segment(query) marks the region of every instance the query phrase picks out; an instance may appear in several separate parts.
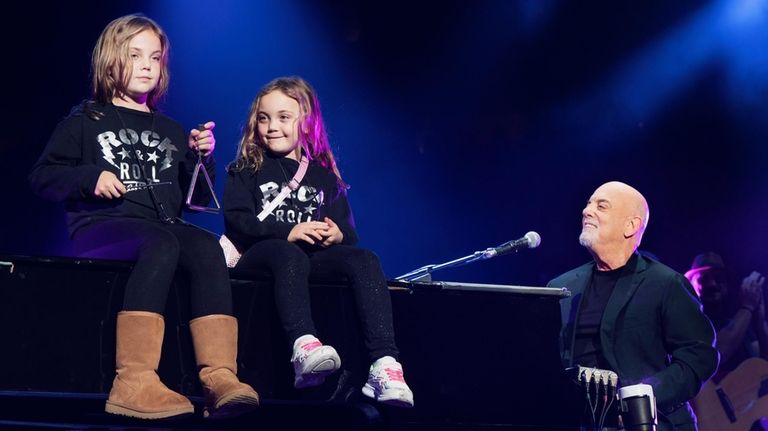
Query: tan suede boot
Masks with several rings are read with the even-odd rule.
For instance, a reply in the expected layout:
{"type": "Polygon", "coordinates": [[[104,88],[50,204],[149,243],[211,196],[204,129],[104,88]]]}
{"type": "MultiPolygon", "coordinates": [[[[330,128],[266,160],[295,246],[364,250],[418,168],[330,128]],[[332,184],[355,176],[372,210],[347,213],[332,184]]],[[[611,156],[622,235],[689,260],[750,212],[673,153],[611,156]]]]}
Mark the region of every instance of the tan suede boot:
{"type": "Polygon", "coordinates": [[[156,419],[193,413],[194,407],[187,398],[167,388],[160,380],[156,372],[160,360],[164,331],[164,321],[162,316],[155,313],[139,311],[121,311],[117,317],[116,352],[116,364],[117,372],[104,410],[109,413],[147,419],[156,419]]]}
{"type": "Polygon", "coordinates": [[[204,391],[206,403],[203,417],[219,418],[234,417],[255,409],[259,403],[259,396],[251,386],[240,382],[236,376],[237,340],[238,332],[237,319],[231,316],[217,314],[200,317],[190,321],[190,327],[200,378],[204,391]]]}

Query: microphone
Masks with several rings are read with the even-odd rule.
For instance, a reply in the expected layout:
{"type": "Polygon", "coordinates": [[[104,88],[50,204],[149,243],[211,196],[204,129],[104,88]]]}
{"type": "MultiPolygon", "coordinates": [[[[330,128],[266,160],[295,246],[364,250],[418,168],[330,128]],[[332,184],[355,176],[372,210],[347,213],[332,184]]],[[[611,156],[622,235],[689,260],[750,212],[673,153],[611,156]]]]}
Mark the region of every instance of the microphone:
{"type": "Polygon", "coordinates": [[[486,252],[489,258],[505,254],[525,248],[535,248],[539,246],[541,242],[541,237],[536,231],[530,231],[521,238],[504,243],[494,248],[490,248],[486,252]]]}

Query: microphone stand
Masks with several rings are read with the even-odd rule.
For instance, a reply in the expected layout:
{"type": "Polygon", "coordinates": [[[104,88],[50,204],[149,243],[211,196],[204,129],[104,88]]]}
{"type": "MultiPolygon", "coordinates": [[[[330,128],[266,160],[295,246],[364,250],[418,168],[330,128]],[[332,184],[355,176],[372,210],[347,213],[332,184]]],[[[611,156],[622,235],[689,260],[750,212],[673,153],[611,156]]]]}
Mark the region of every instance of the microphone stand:
{"type": "Polygon", "coordinates": [[[395,278],[398,281],[406,281],[410,282],[414,281],[425,282],[432,282],[431,274],[434,272],[442,269],[461,266],[481,260],[485,260],[496,256],[497,252],[494,248],[488,248],[482,251],[477,251],[472,254],[440,264],[429,264],[395,278]]]}

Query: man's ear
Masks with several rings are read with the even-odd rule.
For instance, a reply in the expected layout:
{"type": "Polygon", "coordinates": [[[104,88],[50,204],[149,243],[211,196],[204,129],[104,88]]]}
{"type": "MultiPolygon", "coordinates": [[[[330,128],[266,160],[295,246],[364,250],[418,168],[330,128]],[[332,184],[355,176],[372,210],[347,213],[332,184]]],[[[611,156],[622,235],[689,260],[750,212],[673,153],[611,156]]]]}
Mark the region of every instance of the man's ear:
{"type": "Polygon", "coordinates": [[[641,225],[642,225],[642,221],[641,217],[637,216],[632,216],[627,219],[625,224],[624,233],[625,238],[629,238],[635,236],[640,229],[641,225]]]}

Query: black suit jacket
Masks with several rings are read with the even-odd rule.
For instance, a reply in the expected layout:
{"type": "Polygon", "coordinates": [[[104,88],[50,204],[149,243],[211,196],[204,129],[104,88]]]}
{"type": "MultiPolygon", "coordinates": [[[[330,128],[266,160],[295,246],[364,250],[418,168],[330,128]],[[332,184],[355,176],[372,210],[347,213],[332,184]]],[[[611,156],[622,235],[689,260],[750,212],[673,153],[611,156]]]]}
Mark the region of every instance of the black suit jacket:
{"type": "MultiPolygon", "coordinates": [[[[624,275],[618,279],[602,317],[600,331],[603,353],[612,370],[618,373],[621,387],[645,382],[653,387],[659,413],[659,431],[695,429],[695,418],[687,402],[697,394],[703,384],[716,371],[719,356],[714,346],[715,332],[709,320],[703,313],[701,305],[687,279],[670,268],[654,260],[639,255],[633,268],[628,268],[624,275]]],[[[568,272],[551,281],[547,286],[568,288],[573,294],[561,302],[562,325],[560,334],[561,356],[564,367],[572,366],[575,329],[580,303],[584,292],[591,280],[591,276],[595,263],[591,262],[568,272]]]]}

